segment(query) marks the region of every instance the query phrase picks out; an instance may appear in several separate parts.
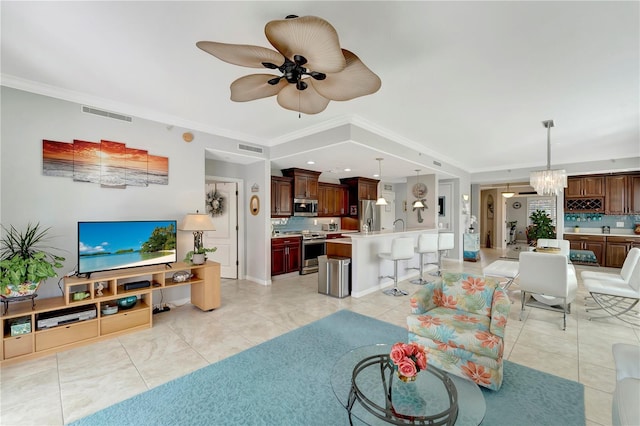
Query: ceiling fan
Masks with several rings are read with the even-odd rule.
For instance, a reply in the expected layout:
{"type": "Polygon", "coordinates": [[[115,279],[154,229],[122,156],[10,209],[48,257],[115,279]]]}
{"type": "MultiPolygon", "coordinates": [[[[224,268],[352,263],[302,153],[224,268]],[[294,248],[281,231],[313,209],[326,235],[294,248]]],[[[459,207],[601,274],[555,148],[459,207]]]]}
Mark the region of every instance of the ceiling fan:
{"type": "Polygon", "coordinates": [[[344,101],[375,93],[381,86],[381,79],[374,73],[353,53],[340,47],[338,35],[334,27],[323,19],[317,17],[289,15],[285,19],[270,21],[265,26],[265,35],[277,51],[267,48],[251,45],[230,44],[208,41],[200,41],[196,43],[197,47],[223,61],[236,65],[254,68],[265,68],[279,71],[283,75],[263,74],[252,74],[237,79],[230,85],[232,101],[245,102],[277,95],[277,102],[283,108],[307,114],[314,114],[324,111],[331,100],[344,101]]]}

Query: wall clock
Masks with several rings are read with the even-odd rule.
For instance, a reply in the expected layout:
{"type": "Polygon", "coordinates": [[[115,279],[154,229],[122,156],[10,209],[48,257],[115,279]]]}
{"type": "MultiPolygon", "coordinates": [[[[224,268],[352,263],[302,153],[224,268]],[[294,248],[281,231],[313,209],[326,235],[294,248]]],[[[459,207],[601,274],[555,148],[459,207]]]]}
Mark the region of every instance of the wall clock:
{"type": "Polygon", "coordinates": [[[514,209],[518,209],[521,208],[521,203],[517,201],[512,204],[512,205],[514,209]]]}
{"type": "Polygon", "coordinates": [[[428,191],[427,186],[423,183],[417,182],[419,183],[414,184],[412,188],[412,193],[415,197],[419,199],[423,199],[425,198],[428,191]]]}

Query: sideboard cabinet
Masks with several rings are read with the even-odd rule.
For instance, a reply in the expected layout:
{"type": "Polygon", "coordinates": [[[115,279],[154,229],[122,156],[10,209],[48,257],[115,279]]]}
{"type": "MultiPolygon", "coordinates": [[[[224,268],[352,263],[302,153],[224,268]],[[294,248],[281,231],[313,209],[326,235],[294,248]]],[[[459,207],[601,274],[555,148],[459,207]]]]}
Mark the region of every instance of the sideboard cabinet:
{"type": "Polygon", "coordinates": [[[153,306],[152,297],[154,291],[179,286],[191,286],[191,303],[206,312],[221,306],[220,273],[220,263],[209,261],[202,265],[193,265],[180,262],[171,264],[171,268],[161,265],[95,273],[88,278],[68,277],[64,279],[64,296],[41,299],[36,298],[33,307],[31,301],[9,302],[0,317],[0,322],[3,332],[0,362],[5,363],[38,357],[119,335],[152,327],[153,306]],[[134,295],[137,299],[134,306],[128,309],[119,308],[116,313],[106,314],[102,312],[105,305],[116,305],[118,300],[134,295]],[[125,285],[134,281],[149,281],[149,286],[127,290],[125,285]],[[190,277],[185,281],[173,282],[173,273],[185,270],[190,277]],[[83,311],[83,316],[79,319],[73,315],[67,321],[61,317],[75,311],[83,311]],[[54,325],[46,319],[56,318],[54,325]]]}

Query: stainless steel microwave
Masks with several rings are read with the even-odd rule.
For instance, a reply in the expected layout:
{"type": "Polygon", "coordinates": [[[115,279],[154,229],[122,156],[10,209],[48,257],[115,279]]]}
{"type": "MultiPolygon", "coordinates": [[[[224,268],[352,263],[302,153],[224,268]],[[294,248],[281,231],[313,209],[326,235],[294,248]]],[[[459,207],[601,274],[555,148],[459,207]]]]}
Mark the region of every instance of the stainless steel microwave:
{"type": "Polygon", "coordinates": [[[293,208],[293,216],[318,216],[318,200],[306,199],[294,199],[293,208]]]}

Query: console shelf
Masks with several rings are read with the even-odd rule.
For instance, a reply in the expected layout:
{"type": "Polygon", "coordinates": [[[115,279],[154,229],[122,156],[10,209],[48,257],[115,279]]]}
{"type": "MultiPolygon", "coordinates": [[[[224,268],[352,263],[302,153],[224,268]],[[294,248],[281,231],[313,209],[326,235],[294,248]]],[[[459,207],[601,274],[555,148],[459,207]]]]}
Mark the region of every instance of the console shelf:
{"type": "Polygon", "coordinates": [[[221,306],[220,281],[220,263],[209,261],[202,265],[193,265],[180,262],[171,264],[171,269],[163,265],[104,272],[92,274],[89,278],[70,277],[64,278],[64,296],[41,299],[36,298],[33,310],[30,300],[10,303],[8,311],[0,317],[0,324],[2,331],[2,346],[0,350],[0,362],[5,363],[29,359],[53,353],[118,335],[152,327],[153,291],[182,286],[190,286],[191,294],[191,303],[204,311],[210,311],[221,306]],[[65,314],[69,309],[78,309],[84,312],[95,311],[95,316],[82,320],[74,320],[47,328],[38,328],[38,319],[65,314]],[[102,314],[102,307],[107,304],[116,304],[117,300],[129,296],[135,296],[139,299],[132,308],[119,310],[112,314],[102,314]],[[173,273],[186,270],[192,276],[188,280],[181,282],[173,282],[173,273]],[[149,286],[140,288],[125,290],[125,284],[135,281],[149,281],[149,286]],[[103,287],[101,296],[98,290],[100,285],[103,287]]]}

